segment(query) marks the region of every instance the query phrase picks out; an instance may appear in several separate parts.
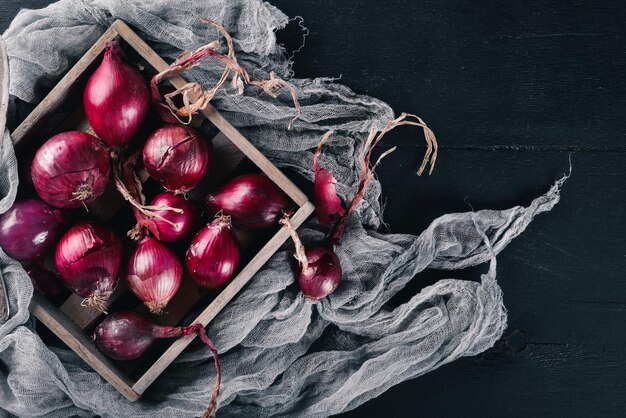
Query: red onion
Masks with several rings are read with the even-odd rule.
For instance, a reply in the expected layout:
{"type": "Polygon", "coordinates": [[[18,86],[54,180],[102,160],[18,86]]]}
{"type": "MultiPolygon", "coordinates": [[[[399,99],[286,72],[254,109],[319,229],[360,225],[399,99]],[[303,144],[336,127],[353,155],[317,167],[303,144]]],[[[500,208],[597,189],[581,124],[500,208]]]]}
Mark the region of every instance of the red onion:
{"type": "Polygon", "coordinates": [[[280,188],[266,176],[259,174],[244,174],[233,179],[214,193],[210,194],[205,198],[208,208],[215,213],[222,211],[227,215],[231,216],[234,223],[243,227],[251,229],[262,229],[274,226],[286,210],[290,209],[291,204],[288,198],[280,188]]]}
{"type": "Polygon", "coordinates": [[[154,324],[144,317],[132,311],[112,313],[104,319],[95,329],[92,335],[93,341],[100,350],[113,359],[124,361],[132,360],[141,356],[155,340],[163,338],[176,338],[196,333],[212,352],[217,373],[216,382],[211,401],[203,417],[212,416],[216,409],[221,379],[221,370],[217,350],[207,335],[204,326],[196,324],[186,327],[175,327],[159,326],[154,324]]]}
{"type": "Polygon", "coordinates": [[[211,166],[213,155],[213,149],[211,143],[201,136],[193,128],[182,125],[165,125],[154,132],[146,141],[143,151],[143,157],[144,165],[150,176],[161,184],[164,188],[177,194],[184,193],[194,188],[203,180],[211,166]]]}
{"type": "Polygon", "coordinates": [[[386,133],[399,126],[406,125],[418,126],[422,128],[427,145],[427,150],[421,165],[416,174],[420,176],[428,164],[430,165],[429,174],[432,174],[437,157],[438,144],[433,132],[420,117],[403,112],[398,118],[388,121],[384,128],[379,131],[375,128],[371,129],[362,151],[360,158],[361,166],[360,179],[357,192],[345,209],[342,205],[340,197],[336,193],[336,180],[332,173],[320,166],[318,160],[324,144],[333,133],[332,129],[324,134],[314,154],[315,187],[314,191],[317,217],[320,224],[325,226],[332,225],[332,229],[329,236],[333,244],[339,245],[345,229],[347,218],[363,198],[369,185],[374,178],[375,169],[381,160],[396,149],[396,146],[382,153],[374,165],[370,168],[370,162],[373,150],[386,133]]]}
{"type": "Polygon", "coordinates": [[[151,212],[159,216],[150,217],[141,213],[136,211],[138,218],[138,224],[134,231],[131,231],[131,235],[136,235],[138,230],[142,228],[146,228],[159,240],[165,242],[175,242],[187,237],[192,231],[198,222],[201,214],[192,201],[180,195],[176,195],[169,192],[165,192],[155,197],[149,205],[153,208],[151,212]],[[155,209],[161,205],[164,209],[155,209]],[[175,211],[170,209],[178,209],[175,211]]]}
{"type": "Polygon", "coordinates": [[[56,267],[63,282],[80,296],[85,298],[83,305],[93,306],[100,310],[105,311],[106,304],[118,282],[122,261],[122,245],[120,240],[112,230],[101,224],[90,222],[83,222],[72,227],[61,239],[57,247],[54,259],[56,267]]]}
{"type": "Polygon", "coordinates": [[[337,256],[331,246],[318,246],[305,248],[290,220],[290,214],[286,213],[279,222],[287,228],[294,242],[296,251],[296,258],[299,262],[297,273],[297,277],[299,285],[305,297],[312,301],[317,301],[333,293],[341,281],[342,273],[340,262],[337,256]]]}
{"type": "Polygon", "coordinates": [[[37,152],[33,161],[31,171],[33,183],[37,192],[42,199],[51,205],[62,208],[77,208],[91,202],[101,195],[105,190],[109,180],[110,170],[110,161],[108,151],[95,137],[85,133],[76,131],[61,133],[50,138],[37,152]]]}
{"type": "Polygon", "coordinates": [[[97,136],[110,147],[118,147],[126,145],[136,136],[150,109],[150,95],[147,83],[137,69],[123,62],[123,53],[117,41],[111,41],[106,46],[106,51],[102,62],[90,78],[85,89],[83,98],[85,111],[90,124],[97,136]]]}
{"type": "Polygon", "coordinates": [[[232,229],[231,221],[229,216],[220,216],[204,228],[193,238],[186,255],[186,262],[189,273],[201,288],[214,289],[220,287],[229,281],[237,269],[240,258],[240,252],[238,240],[232,229]]]}
{"type": "Polygon", "coordinates": [[[181,263],[175,253],[155,238],[147,236],[142,239],[134,250],[130,257],[126,277],[130,288],[135,295],[146,304],[152,313],[160,314],[178,290],[182,282],[183,268],[181,263]]]}
{"type": "Polygon", "coordinates": [[[322,226],[327,226],[331,225],[340,219],[345,213],[345,209],[342,205],[342,202],[336,191],[336,180],[332,173],[320,166],[318,160],[325,142],[329,138],[333,131],[329,131],[324,135],[315,152],[313,161],[314,165],[315,178],[314,187],[314,193],[316,214],[319,222],[322,226]]]}
{"type": "Polygon", "coordinates": [[[49,297],[53,297],[59,295],[64,291],[64,287],[55,275],[43,267],[42,263],[34,263],[26,270],[34,285],[40,292],[49,297]]]}
{"type": "Polygon", "coordinates": [[[319,300],[333,293],[340,283],[342,276],[342,271],[339,259],[331,247],[319,246],[305,249],[308,264],[305,271],[303,264],[299,265],[297,275],[299,285],[306,298],[313,301],[319,300]]]}
{"type": "Polygon", "coordinates": [[[31,199],[17,201],[6,213],[0,215],[0,245],[7,255],[19,261],[30,261],[41,257],[54,245],[60,236],[65,225],[66,218],[62,210],[54,208],[39,200],[31,199]]]}

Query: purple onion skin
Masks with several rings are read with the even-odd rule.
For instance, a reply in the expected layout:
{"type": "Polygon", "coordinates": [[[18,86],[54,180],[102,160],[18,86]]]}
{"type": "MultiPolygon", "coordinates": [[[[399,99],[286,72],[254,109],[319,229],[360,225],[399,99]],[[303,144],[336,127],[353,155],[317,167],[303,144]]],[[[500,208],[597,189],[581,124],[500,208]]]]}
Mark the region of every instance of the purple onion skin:
{"type": "Polygon", "coordinates": [[[157,218],[149,219],[144,218],[140,220],[140,224],[148,229],[159,240],[165,242],[176,242],[188,237],[193,231],[200,219],[200,212],[196,205],[190,200],[180,195],[176,195],[170,192],[165,192],[155,197],[150,204],[152,206],[165,206],[183,210],[182,214],[166,209],[161,210],[157,209],[154,212],[171,222],[171,224],[162,220],[157,218]]]}
{"type": "Polygon", "coordinates": [[[61,208],[78,208],[91,202],[100,196],[105,191],[109,181],[110,173],[110,159],[107,149],[94,136],[78,131],[70,131],[55,135],[42,145],[34,157],[31,168],[31,175],[34,186],[40,197],[50,205],[61,208]]]}
{"type": "Polygon", "coordinates": [[[184,125],[171,125],[163,126],[150,135],[144,146],[143,153],[144,166],[151,177],[157,181],[167,190],[179,194],[183,194],[194,188],[204,179],[211,167],[213,156],[213,145],[192,128],[184,125]]]}
{"type": "Polygon", "coordinates": [[[19,261],[31,261],[41,257],[54,246],[64,229],[67,219],[63,211],[55,208],[39,200],[33,199],[17,200],[12,207],[0,217],[0,245],[7,255],[19,261]]]}
{"type": "Polygon", "coordinates": [[[60,240],[55,253],[55,265],[62,281],[81,297],[89,298],[95,295],[99,295],[107,299],[115,288],[118,282],[122,264],[123,250],[121,241],[113,231],[102,224],[91,222],[83,222],[72,227],[60,240]]]}
{"type": "Polygon", "coordinates": [[[206,204],[213,213],[221,211],[226,215],[231,216],[234,223],[248,229],[264,229],[274,226],[283,215],[283,213],[291,208],[291,203],[285,193],[273,182],[267,176],[259,174],[244,174],[233,179],[214,193],[210,194],[206,197],[206,204]]]}
{"type": "Polygon", "coordinates": [[[148,236],[143,238],[134,250],[130,257],[126,277],[132,292],[150,308],[151,312],[160,314],[179,289],[182,282],[183,270],[182,264],[174,252],[165,245],[156,239],[148,236]]]}
{"type": "Polygon", "coordinates": [[[240,250],[237,238],[233,231],[229,220],[223,217],[215,220],[199,231],[193,239],[186,254],[186,263],[189,273],[199,286],[206,289],[214,289],[223,286],[231,279],[237,268],[240,260],[240,250]]]}
{"type": "Polygon", "coordinates": [[[26,270],[34,285],[41,293],[49,297],[54,297],[63,293],[65,289],[58,278],[54,274],[47,270],[39,263],[34,263],[26,270]]]}
{"type": "Polygon", "coordinates": [[[98,348],[109,357],[118,360],[126,361],[135,359],[142,355],[154,341],[153,332],[154,325],[147,319],[141,315],[131,311],[114,313],[106,317],[95,329],[92,335],[92,339],[98,348]]]}
{"type": "Polygon", "coordinates": [[[307,272],[303,272],[301,264],[298,268],[297,274],[299,286],[306,298],[312,301],[317,301],[333,293],[340,283],[342,276],[342,271],[339,259],[331,247],[312,247],[305,250],[308,261],[308,267],[307,272]]]}
{"type": "Polygon", "coordinates": [[[91,76],[85,89],[83,99],[85,111],[90,124],[97,136],[109,147],[121,147],[131,142],[137,134],[150,111],[150,95],[146,81],[137,69],[125,63],[122,58],[122,52],[117,41],[111,41],[106,46],[106,51],[102,63],[91,76]]]}

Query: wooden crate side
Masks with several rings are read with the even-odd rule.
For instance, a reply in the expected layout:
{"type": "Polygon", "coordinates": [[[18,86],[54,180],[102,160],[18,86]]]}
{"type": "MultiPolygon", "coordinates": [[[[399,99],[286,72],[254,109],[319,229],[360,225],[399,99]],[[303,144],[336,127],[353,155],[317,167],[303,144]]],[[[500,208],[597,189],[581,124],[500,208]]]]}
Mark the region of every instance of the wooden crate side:
{"type": "Polygon", "coordinates": [[[51,110],[56,109],[67,98],[72,86],[79,77],[94,61],[100,54],[105,47],[106,43],[118,37],[118,32],[111,26],[98,40],[61,80],[17,128],[11,134],[12,141],[15,147],[29,134],[30,130],[36,126],[51,110]]]}
{"type": "MultiPolygon", "coordinates": [[[[251,160],[271,179],[299,206],[303,206],[308,200],[307,196],[286,176],[273,164],[248,140],[220,114],[214,107],[209,104],[201,113],[222,132],[251,160]]],[[[141,56],[159,71],[165,70],[169,65],[159,56],[133,31],[122,21],[118,20],[112,26],[119,33],[122,38],[138,51],[141,56]]],[[[182,77],[177,77],[170,80],[175,87],[180,88],[187,83],[182,77]]]]}
{"type": "MultiPolygon", "coordinates": [[[[248,282],[252,277],[268,260],[289,237],[289,233],[284,226],[271,239],[244,268],[239,274],[214,300],[194,321],[194,323],[201,323],[206,326],[234,297],[248,282]]],[[[137,381],[132,387],[135,392],[142,394],[191,342],[195,336],[188,336],[176,340],[170,347],[137,381]]],[[[296,213],[292,219],[292,223],[296,229],[313,213],[314,207],[310,202],[306,202],[296,213]]]]}
{"type": "Polygon", "coordinates": [[[97,372],[129,400],[134,401],[141,396],[131,388],[132,384],[132,380],[117,368],[115,364],[99,351],[98,351],[89,338],[58,309],[43,296],[35,290],[30,307],[31,312],[56,335],[62,340],[97,372]]]}

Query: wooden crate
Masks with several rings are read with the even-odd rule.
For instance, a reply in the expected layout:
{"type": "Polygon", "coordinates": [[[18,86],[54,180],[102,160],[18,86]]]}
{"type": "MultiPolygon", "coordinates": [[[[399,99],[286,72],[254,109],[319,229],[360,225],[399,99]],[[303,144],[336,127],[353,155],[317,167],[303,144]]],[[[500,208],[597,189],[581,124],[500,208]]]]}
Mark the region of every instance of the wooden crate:
{"type": "MultiPolygon", "coordinates": [[[[100,63],[107,42],[117,39],[133,60],[144,68],[144,73],[148,75],[164,70],[168,65],[135,33],[124,22],[117,20],[97,41],[11,135],[20,162],[25,166],[29,165],[29,158],[40,145],[55,132],[77,130],[93,133],[85,117],[82,105],[82,91],[89,77],[100,63]]],[[[137,400],[158,377],[191,342],[195,336],[184,337],[173,341],[165,341],[141,359],[133,362],[115,362],[96,349],[88,334],[103,316],[97,310],[80,306],[81,298],[74,294],[61,301],[52,301],[36,291],[29,309],[39,320],[129,400],[137,400]]],[[[168,306],[166,314],[160,317],[151,316],[152,321],[165,325],[177,325],[185,317],[185,324],[200,323],[206,326],[215,317],[289,237],[288,230],[277,227],[271,236],[255,236],[249,232],[236,230],[243,247],[253,244],[248,250],[247,264],[243,265],[234,279],[222,290],[213,294],[203,295],[190,277],[185,277],[178,293],[168,306]],[[188,316],[201,309],[195,318],[188,316]]],[[[215,154],[212,170],[207,180],[200,188],[202,194],[227,180],[244,160],[251,162],[277,184],[293,201],[297,210],[292,219],[293,226],[299,227],[313,211],[313,206],[305,195],[275,166],[236,129],[210,105],[201,113],[216,129],[217,134],[212,138],[215,154]]],[[[89,207],[89,216],[98,220],[115,222],[115,215],[128,206],[112,188],[89,207]]],[[[130,304],[137,311],[147,314],[140,302],[134,299],[122,280],[108,303],[115,310],[115,304],[130,304]]],[[[175,87],[180,87],[187,82],[180,77],[170,80],[175,87]]],[[[144,171],[140,176],[144,182],[148,177],[144,171]]]]}

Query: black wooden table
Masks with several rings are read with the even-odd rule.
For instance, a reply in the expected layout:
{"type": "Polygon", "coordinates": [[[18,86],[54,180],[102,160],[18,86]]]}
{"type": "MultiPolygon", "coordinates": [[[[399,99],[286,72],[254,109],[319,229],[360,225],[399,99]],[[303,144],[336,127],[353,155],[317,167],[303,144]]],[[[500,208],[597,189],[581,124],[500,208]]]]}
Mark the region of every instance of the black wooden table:
{"type": "MultiPolygon", "coordinates": [[[[517,204],[527,204],[567,171],[569,154],[574,170],[562,193],[562,200],[552,212],[541,216],[498,257],[498,274],[509,316],[509,329],[493,349],[476,357],[460,359],[429,374],[397,386],[343,417],[558,416],[623,416],[626,406],[626,247],[626,85],[626,5],[618,1],[550,1],[546,0],[469,2],[457,0],[351,1],[322,2],[271,0],[289,16],[301,15],[310,31],[305,48],[294,58],[297,77],[336,77],[356,91],[386,100],[395,110],[420,114],[436,132],[441,146],[440,159],[434,176],[420,179],[412,174],[424,150],[414,130],[404,128],[387,136],[385,146],[400,146],[378,170],[386,199],[385,218],[392,232],[419,233],[436,217],[448,212],[488,208],[505,209],[517,204]]],[[[484,267],[453,273],[428,271],[418,275],[393,303],[401,303],[425,286],[447,276],[476,281],[484,267]]],[[[43,7],[49,0],[10,1],[2,0],[0,26],[3,32],[20,7],[43,7]]],[[[295,29],[278,35],[288,48],[296,48],[301,42],[295,29]]]]}

